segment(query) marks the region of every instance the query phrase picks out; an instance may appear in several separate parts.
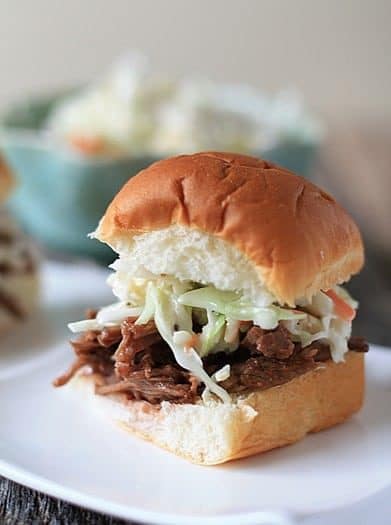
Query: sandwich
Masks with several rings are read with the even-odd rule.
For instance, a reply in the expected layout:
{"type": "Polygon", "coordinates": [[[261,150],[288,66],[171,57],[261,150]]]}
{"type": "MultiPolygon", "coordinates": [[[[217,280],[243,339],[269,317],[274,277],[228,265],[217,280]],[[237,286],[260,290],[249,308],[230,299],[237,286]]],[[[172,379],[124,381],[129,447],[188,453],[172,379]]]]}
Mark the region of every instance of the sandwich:
{"type": "Polygon", "coordinates": [[[270,162],[242,155],[210,152],[172,157],[155,163],[129,180],[114,198],[92,236],[112,247],[118,255],[108,281],[117,300],[112,304],[89,312],[85,319],[68,325],[79,336],[71,343],[76,357],[69,370],[55,381],[56,387],[69,383],[101,405],[106,414],[133,433],[195,463],[213,465],[290,444],[310,434],[344,421],[362,407],[364,387],[364,354],[369,348],[363,337],[351,337],[351,326],[358,304],[341,285],[361,269],[364,260],[362,239],[355,223],[339,204],[328,194],[310,182],[270,162]]]}
{"type": "Polygon", "coordinates": [[[14,180],[11,170],[0,156],[0,335],[11,330],[16,325],[27,318],[36,307],[38,300],[39,283],[38,274],[38,257],[37,250],[28,237],[24,234],[6,209],[6,201],[14,186],[14,180]]]}

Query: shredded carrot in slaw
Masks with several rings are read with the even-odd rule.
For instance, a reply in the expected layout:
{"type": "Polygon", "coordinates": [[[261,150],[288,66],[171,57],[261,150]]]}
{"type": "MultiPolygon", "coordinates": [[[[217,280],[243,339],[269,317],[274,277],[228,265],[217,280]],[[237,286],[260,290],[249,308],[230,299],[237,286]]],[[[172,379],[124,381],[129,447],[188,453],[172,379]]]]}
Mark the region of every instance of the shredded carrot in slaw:
{"type": "Polygon", "coordinates": [[[69,141],[73,147],[82,153],[88,155],[92,155],[97,154],[102,152],[104,148],[104,144],[103,140],[97,137],[89,137],[73,135],[74,136],[69,137],[69,141]]]}
{"type": "Polygon", "coordinates": [[[196,347],[199,342],[199,338],[197,334],[193,334],[191,338],[189,338],[186,342],[184,346],[185,350],[188,350],[192,348],[196,347]]]}
{"type": "Polygon", "coordinates": [[[356,315],[356,311],[333,290],[329,289],[330,290],[322,291],[334,302],[334,310],[337,315],[343,319],[347,321],[352,321],[356,315]]]}

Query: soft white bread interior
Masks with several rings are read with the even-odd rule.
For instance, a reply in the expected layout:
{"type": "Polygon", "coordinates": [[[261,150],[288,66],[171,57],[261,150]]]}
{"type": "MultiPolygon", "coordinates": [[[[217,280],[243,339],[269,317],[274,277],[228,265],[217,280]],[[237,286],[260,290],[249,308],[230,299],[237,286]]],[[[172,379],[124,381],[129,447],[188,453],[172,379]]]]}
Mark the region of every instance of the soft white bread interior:
{"type": "Polygon", "coordinates": [[[331,361],[320,363],[317,369],[297,377],[284,385],[238,397],[232,403],[212,402],[180,405],[164,402],[158,407],[145,402],[128,401],[124,395],[106,396],[94,395],[95,376],[79,374],[70,382],[73,387],[86,388],[91,395],[91,399],[111,418],[133,433],[197,464],[212,465],[255,454],[296,442],[311,432],[316,432],[346,420],[362,406],[364,390],[364,354],[348,352],[345,362],[337,364],[331,361]]]}
{"type": "MultiPolygon", "coordinates": [[[[194,258],[198,262],[205,256],[208,265],[215,269],[210,281],[216,284],[220,265],[240,274],[237,279],[239,283],[248,270],[248,285],[253,288],[256,279],[280,302],[293,306],[298,298],[311,296],[317,292],[348,280],[351,275],[359,271],[363,263],[363,248],[360,233],[354,221],[332,197],[308,181],[282,168],[265,161],[246,156],[223,153],[210,152],[175,157],[156,163],[129,180],[109,206],[95,233],[97,238],[113,247],[121,256],[133,258],[141,248],[134,245],[140,237],[144,240],[152,235],[149,247],[159,237],[159,256],[154,255],[157,264],[169,266],[173,260],[174,245],[178,259],[169,274],[188,273],[194,258]],[[202,239],[192,249],[186,237],[202,239]]],[[[198,275],[196,267],[192,271],[202,283],[207,264],[203,264],[198,275]]],[[[146,253],[145,261],[153,259],[146,253]]]]}
{"type": "Polygon", "coordinates": [[[156,275],[165,274],[171,275],[181,280],[188,280],[205,284],[210,284],[221,290],[240,290],[256,304],[268,304],[273,302],[273,296],[267,291],[254,266],[241,252],[224,240],[200,231],[177,225],[173,225],[167,228],[144,233],[134,236],[130,245],[121,252],[121,263],[117,265],[122,269],[124,280],[128,276],[143,275],[146,271],[156,275]]]}

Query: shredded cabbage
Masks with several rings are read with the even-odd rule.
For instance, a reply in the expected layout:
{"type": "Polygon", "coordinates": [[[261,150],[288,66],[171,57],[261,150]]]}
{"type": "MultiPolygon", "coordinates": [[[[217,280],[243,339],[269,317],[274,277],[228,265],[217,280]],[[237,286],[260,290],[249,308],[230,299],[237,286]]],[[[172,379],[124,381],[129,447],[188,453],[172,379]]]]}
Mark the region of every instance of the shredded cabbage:
{"type": "Polygon", "coordinates": [[[226,321],[225,316],[221,314],[217,314],[211,310],[207,310],[207,316],[208,322],[203,326],[201,335],[200,336],[200,343],[199,353],[202,357],[206,355],[215,347],[216,347],[222,336],[224,332],[224,328],[226,321]]]}
{"type": "Polygon", "coordinates": [[[89,330],[99,330],[102,328],[100,324],[94,319],[89,319],[87,320],[83,320],[75,322],[70,323],[69,322],[68,327],[73,333],[77,333],[82,332],[89,330]]]}
{"type": "Polygon", "coordinates": [[[152,281],[148,282],[145,297],[145,302],[144,307],[140,315],[136,321],[136,324],[145,324],[153,319],[155,311],[155,306],[153,285],[152,281]]]}
{"type": "Polygon", "coordinates": [[[239,340],[240,321],[231,319],[230,318],[226,318],[226,326],[224,336],[224,341],[228,343],[237,343],[239,340]]]}
{"type": "Polygon", "coordinates": [[[107,326],[114,326],[119,324],[128,317],[137,317],[141,314],[142,308],[136,306],[132,306],[127,302],[119,302],[100,309],[97,314],[95,319],[91,319],[70,323],[68,325],[69,329],[74,333],[81,332],[88,330],[100,330],[107,326]]]}
{"type": "Polygon", "coordinates": [[[276,328],[280,320],[299,319],[305,318],[306,313],[299,313],[273,305],[266,307],[258,307],[242,301],[239,295],[234,292],[228,292],[217,290],[210,286],[199,288],[185,293],[178,298],[179,302],[187,306],[202,308],[221,314],[233,320],[244,321],[252,321],[257,325],[264,329],[272,329],[276,328]]]}
{"type": "MultiPolygon", "coordinates": [[[[303,308],[308,312],[305,319],[297,321],[283,321],[283,323],[296,340],[300,342],[303,347],[307,346],[317,340],[323,339],[329,343],[331,354],[333,361],[338,362],[343,361],[344,355],[348,350],[347,343],[351,333],[351,322],[343,320],[335,314],[333,302],[325,293],[320,292],[312,297],[311,301],[305,300],[298,301],[298,305],[303,308]]],[[[336,286],[332,289],[345,301],[353,308],[357,308],[358,302],[353,299],[345,289],[340,286],[336,286]]]]}
{"type": "Polygon", "coordinates": [[[220,369],[215,372],[212,377],[215,381],[220,382],[221,382],[229,378],[230,376],[230,372],[231,368],[229,364],[226,364],[220,369]]]}
{"type": "MultiPolygon", "coordinates": [[[[152,284],[151,293],[151,297],[153,298],[155,311],[154,316],[156,326],[160,334],[170,347],[178,364],[191,372],[204,383],[207,389],[217,396],[224,402],[230,402],[230,396],[225,390],[217,385],[209,376],[204,369],[201,358],[193,347],[187,347],[183,342],[183,336],[188,334],[188,340],[192,340],[192,334],[183,329],[182,320],[176,316],[176,298],[162,286],[152,284]]],[[[189,314],[190,320],[192,316],[189,314]]]]}
{"type": "Polygon", "coordinates": [[[348,349],[347,342],[351,332],[351,322],[338,318],[332,314],[318,318],[308,314],[307,318],[302,321],[281,321],[284,325],[293,336],[293,339],[301,343],[304,348],[316,340],[326,340],[329,344],[333,361],[338,362],[343,361],[344,355],[348,349]]]}
{"type": "MultiPolygon", "coordinates": [[[[156,276],[152,278],[138,278],[128,277],[122,288],[118,287],[122,300],[99,310],[95,319],[84,320],[68,324],[73,333],[89,330],[100,330],[107,326],[119,325],[128,317],[136,317],[136,324],[145,324],[153,319],[157,329],[171,349],[178,364],[190,372],[205,384],[204,400],[212,393],[219,397],[225,402],[230,402],[230,395],[216,383],[229,377],[230,369],[227,365],[210,377],[203,368],[202,358],[210,353],[222,351],[229,352],[235,351],[238,347],[240,332],[249,328],[252,323],[264,329],[275,329],[280,321],[292,335],[293,340],[300,342],[304,348],[316,340],[325,339],[329,344],[333,360],[337,362],[343,360],[352,324],[336,316],[332,300],[321,291],[309,300],[303,299],[296,302],[301,311],[281,307],[273,304],[262,307],[246,302],[239,293],[219,290],[211,286],[203,286],[189,281],[183,282],[170,276],[156,276]],[[202,327],[201,333],[196,335],[193,331],[193,322],[194,318],[202,327]]],[[[354,308],[358,305],[343,288],[335,286],[335,291],[354,308]]]]}

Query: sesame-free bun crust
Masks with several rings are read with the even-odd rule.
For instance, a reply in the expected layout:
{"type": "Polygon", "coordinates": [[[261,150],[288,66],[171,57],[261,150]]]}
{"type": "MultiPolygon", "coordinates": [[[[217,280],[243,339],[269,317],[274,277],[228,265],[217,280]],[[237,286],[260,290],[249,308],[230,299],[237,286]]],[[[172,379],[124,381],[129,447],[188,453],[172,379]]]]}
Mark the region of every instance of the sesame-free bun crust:
{"type": "Polygon", "coordinates": [[[302,375],[283,385],[236,398],[232,404],[213,401],[207,403],[178,405],[165,402],[160,407],[141,401],[129,401],[123,395],[107,396],[93,395],[96,376],[78,374],[71,382],[70,386],[89,389],[90,398],[104,413],[129,431],[167,450],[198,464],[213,465],[256,454],[296,442],[309,433],[316,432],[342,422],[359,410],[363,403],[364,387],[364,355],[356,352],[347,352],[345,362],[337,364],[331,361],[322,364],[315,370],[302,375]]]}
{"type": "Polygon", "coordinates": [[[332,197],[308,181],[280,167],[262,160],[246,156],[224,153],[209,152],[180,156],[157,162],[130,179],[111,203],[96,232],[96,237],[110,245],[120,253],[135,236],[176,225],[199,231],[226,242],[252,263],[264,285],[282,303],[294,304],[297,298],[307,296],[347,280],[353,274],[359,271],[363,263],[363,248],[360,233],[353,220],[332,197]]]}

